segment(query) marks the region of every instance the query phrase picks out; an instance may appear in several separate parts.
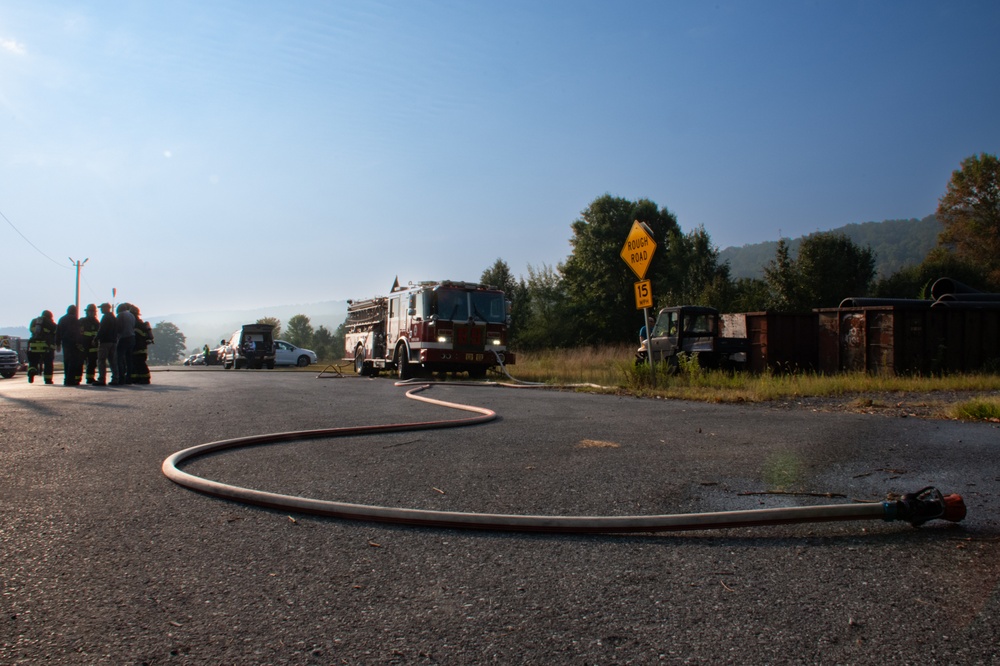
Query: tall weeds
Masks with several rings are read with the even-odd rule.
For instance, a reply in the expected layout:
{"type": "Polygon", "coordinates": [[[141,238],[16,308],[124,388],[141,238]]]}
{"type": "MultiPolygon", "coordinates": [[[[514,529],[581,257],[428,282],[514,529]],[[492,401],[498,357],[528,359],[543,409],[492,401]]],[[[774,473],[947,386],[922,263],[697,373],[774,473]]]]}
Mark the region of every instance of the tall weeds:
{"type": "Polygon", "coordinates": [[[757,402],[809,396],[841,396],[878,392],[927,392],[948,391],[1000,393],[1000,374],[983,373],[926,377],[877,375],[862,373],[845,373],[830,375],[814,373],[754,373],[702,369],[695,359],[681,359],[675,370],[663,362],[655,367],[655,385],[648,365],[635,365],[635,346],[621,345],[519,353],[516,364],[508,367],[509,374],[520,380],[553,384],[596,384],[608,390],[644,396],[657,396],[718,402],[757,402]]]}

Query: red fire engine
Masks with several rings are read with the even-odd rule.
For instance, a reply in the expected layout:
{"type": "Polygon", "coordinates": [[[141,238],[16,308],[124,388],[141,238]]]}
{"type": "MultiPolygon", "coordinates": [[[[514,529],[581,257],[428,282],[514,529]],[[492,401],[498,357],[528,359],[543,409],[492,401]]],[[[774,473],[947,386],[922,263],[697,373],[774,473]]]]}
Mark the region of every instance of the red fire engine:
{"type": "Polygon", "coordinates": [[[354,359],[355,371],[360,375],[376,375],[382,370],[395,370],[400,379],[409,379],[416,368],[431,372],[451,372],[468,371],[471,377],[482,378],[492,366],[514,364],[514,355],[507,351],[509,304],[502,291],[473,283],[443,281],[412,283],[404,287],[395,285],[389,296],[348,302],[345,342],[346,357],[354,359]]]}

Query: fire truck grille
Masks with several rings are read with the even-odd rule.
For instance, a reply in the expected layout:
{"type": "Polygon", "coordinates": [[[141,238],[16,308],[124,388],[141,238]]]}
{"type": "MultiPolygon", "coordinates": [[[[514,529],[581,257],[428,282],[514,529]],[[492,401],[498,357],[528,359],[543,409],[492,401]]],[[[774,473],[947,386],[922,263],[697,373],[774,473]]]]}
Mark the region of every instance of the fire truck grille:
{"type": "Polygon", "coordinates": [[[456,324],[454,328],[454,349],[457,351],[483,351],[485,348],[486,330],[484,325],[466,324],[456,324]]]}

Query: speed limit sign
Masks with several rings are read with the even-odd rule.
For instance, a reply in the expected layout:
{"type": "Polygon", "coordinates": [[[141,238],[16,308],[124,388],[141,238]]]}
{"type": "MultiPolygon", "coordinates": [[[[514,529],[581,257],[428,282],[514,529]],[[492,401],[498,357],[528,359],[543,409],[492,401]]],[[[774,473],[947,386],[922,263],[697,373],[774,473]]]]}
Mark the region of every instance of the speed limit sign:
{"type": "Polygon", "coordinates": [[[651,308],[653,305],[653,300],[650,280],[642,280],[634,283],[636,304],[636,309],[642,310],[640,309],[651,308]]]}

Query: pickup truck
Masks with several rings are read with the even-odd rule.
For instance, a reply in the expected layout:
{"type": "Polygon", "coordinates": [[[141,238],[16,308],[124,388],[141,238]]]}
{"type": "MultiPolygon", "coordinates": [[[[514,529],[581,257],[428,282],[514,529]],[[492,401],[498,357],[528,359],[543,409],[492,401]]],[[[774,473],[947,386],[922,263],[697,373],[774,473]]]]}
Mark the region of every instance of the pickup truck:
{"type": "Polygon", "coordinates": [[[749,342],[747,338],[720,337],[720,317],[717,309],[700,306],[676,306],[662,309],[659,313],[648,341],[643,341],[637,353],[637,363],[647,363],[647,348],[651,350],[654,363],[666,362],[673,368],[678,368],[678,354],[696,355],[700,366],[707,368],[726,368],[743,369],[748,358],[749,342]]]}
{"type": "Polygon", "coordinates": [[[11,378],[15,376],[20,366],[18,353],[4,345],[0,349],[0,375],[4,378],[11,378]]]}

